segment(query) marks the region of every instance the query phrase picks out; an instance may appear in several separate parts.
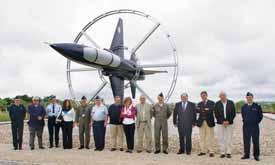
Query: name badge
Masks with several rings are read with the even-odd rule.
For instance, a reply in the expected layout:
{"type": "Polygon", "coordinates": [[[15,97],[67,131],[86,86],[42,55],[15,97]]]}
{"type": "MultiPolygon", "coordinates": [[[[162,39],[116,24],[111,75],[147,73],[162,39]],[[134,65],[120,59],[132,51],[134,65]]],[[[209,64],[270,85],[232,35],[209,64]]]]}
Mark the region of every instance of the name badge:
{"type": "Polygon", "coordinates": [[[84,114],[82,114],[83,119],[86,115],[84,114]]]}

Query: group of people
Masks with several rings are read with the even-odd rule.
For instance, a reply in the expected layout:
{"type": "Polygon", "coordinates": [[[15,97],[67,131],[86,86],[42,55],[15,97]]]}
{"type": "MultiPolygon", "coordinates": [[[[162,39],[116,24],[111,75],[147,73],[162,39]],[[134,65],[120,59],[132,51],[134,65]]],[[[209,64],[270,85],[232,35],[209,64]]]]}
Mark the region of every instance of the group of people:
{"type": "MultiPolygon", "coordinates": [[[[29,140],[30,150],[35,149],[34,140],[37,135],[39,148],[44,149],[42,141],[45,118],[47,117],[49,137],[49,148],[55,147],[59,147],[59,135],[60,129],[62,129],[63,145],[63,149],[72,149],[73,145],[72,138],[73,127],[78,125],[79,131],[79,137],[80,145],[78,149],[90,149],[90,132],[92,127],[95,151],[102,151],[105,147],[105,137],[107,124],[110,128],[111,140],[111,151],[119,150],[123,152],[124,134],[126,138],[127,148],[126,152],[132,153],[134,149],[135,135],[136,131],[138,135],[137,152],[139,153],[144,150],[150,154],[152,151],[152,117],[154,121],[153,127],[154,131],[154,153],[158,155],[161,151],[165,154],[168,154],[168,118],[173,115],[173,125],[178,128],[180,146],[177,154],[185,154],[190,155],[192,150],[192,130],[195,126],[199,127],[200,143],[200,151],[198,156],[202,156],[208,153],[210,157],[214,157],[214,128],[216,125],[220,152],[220,158],[231,158],[232,148],[232,139],[234,127],[234,121],[236,114],[234,102],[228,99],[225,92],[220,92],[219,96],[220,100],[216,102],[210,100],[206,91],[202,91],[200,94],[202,101],[197,104],[189,101],[187,93],[181,93],[181,99],[172,110],[170,106],[164,102],[164,97],[161,92],[157,98],[157,103],[153,105],[146,102],[146,97],[141,94],[138,104],[134,105],[131,98],[127,97],[122,101],[119,95],[114,97],[114,103],[108,107],[102,102],[102,98],[95,96],[95,105],[90,105],[86,97],[82,97],[79,105],[74,110],[72,100],[64,100],[63,105],[59,105],[55,96],[51,96],[51,102],[45,109],[40,103],[40,98],[35,96],[32,100],[32,104],[28,107],[29,118],[28,122],[30,135],[29,140]],[[144,139],[146,144],[145,148],[143,146],[144,139]]],[[[261,106],[253,101],[253,94],[249,92],[246,95],[247,104],[243,105],[241,111],[243,122],[243,132],[244,154],[242,159],[249,159],[251,138],[253,143],[253,153],[255,160],[259,161],[259,124],[263,118],[261,106]]],[[[20,102],[18,95],[14,100],[14,102],[8,109],[12,124],[13,146],[15,150],[22,150],[22,142],[24,122],[27,110],[20,102]]]]}

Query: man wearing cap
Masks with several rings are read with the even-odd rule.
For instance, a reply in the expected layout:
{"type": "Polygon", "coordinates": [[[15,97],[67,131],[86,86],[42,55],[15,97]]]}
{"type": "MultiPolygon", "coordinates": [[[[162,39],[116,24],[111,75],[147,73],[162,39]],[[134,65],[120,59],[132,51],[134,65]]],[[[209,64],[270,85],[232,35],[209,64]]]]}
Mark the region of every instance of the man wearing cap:
{"type": "Polygon", "coordinates": [[[187,93],[183,93],[182,95],[181,93],[181,101],[177,103],[176,102],[175,108],[173,114],[173,121],[174,125],[178,128],[179,138],[180,144],[180,148],[177,154],[183,154],[186,152],[187,156],[191,154],[192,146],[192,128],[195,126],[196,122],[196,111],[195,104],[189,101],[188,100],[188,95],[187,93]]]}
{"type": "Polygon", "coordinates": [[[220,100],[215,103],[215,115],[217,122],[217,130],[219,142],[220,152],[220,158],[225,158],[225,155],[227,158],[231,158],[232,146],[233,129],[234,127],[233,122],[236,115],[235,107],[234,102],[228,99],[226,93],[222,91],[219,95],[220,99],[220,100]]]}
{"type": "Polygon", "coordinates": [[[138,133],[138,142],[137,151],[138,153],[142,152],[143,148],[143,142],[145,136],[146,146],[146,151],[149,153],[151,153],[152,147],[152,132],[151,128],[152,112],[152,105],[147,103],[146,100],[145,96],[141,95],[140,98],[140,103],[136,105],[137,110],[137,114],[136,125],[138,133]]]}
{"type": "Polygon", "coordinates": [[[62,107],[57,102],[56,96],[52,95],[51,97],[50,95],[51,103],[47,106],[46,111],[46,113],[48,117],[48,123],[49,139],[50,145],[49,143],[49,148],[52,148],[53,146],[53,137],[55,137],[55,147],[58,147],[59,145],[59,133],[61,126],[61,122],[59,122],[56,120],[58,115],[60,115],[62,111],[62,107]]]}
{"type": "Polygon", "coordinates": [[[114,99],[115,103],[109,106],[108,111],[109,120],[111,135],[111,151],[115,151],[119,146],[120,151],[123,151],[123,142],[124,138],[123,131],[123,127],[122,122],[120,116],[122,108],[121,100],[120,96],[115,96],[114,99]]]}
{"type": "Polygon", "coordinates": [[[246,104],[242,106],[241,111],[243,122],[243,137],[244,151],[244,155],[241,159],[249,159],[250,155],[250,149],[251,139],[252,137],[253,147],[253,151],[254,159],[259,162],[260,149],[259,138],[260,132],[259,125],[261,121],[263,118],[262,110],[261,106],[253,101],[254,98],[252,93],[248,92],[246,96],[247,103],[246,104]]]}
{"type": "Polygon", "coordinates": [[[80,145],[79,149],[83,149],[85,145],[86,149],[89,149],[90,137],[90,132],[91,112],[91,106],[88,105],[88,102],[86,97],[84,95],[81,99],[81,104],[76,110],[76,114],[75,119],[77,126],[78,124],[79,130],[79,135],[80,145]],[[84,137],[85,135],[85,139],[84,137]]]}
{"type": "Polygon", "coordinates": [[[36,96],[31,100],[33,101],[31,105],[28,108],[29,113],[30,117],[28,122],[29,126],[30,138],[29,143],[30,141],[30,149],[34,151],[35,145],[34,146],[35,134],[38,138],[39,149],[44,149],[42,141],[43,132],[44,124],[44,118],[46,114],[46,112],[44,108],[40,103],[40,98],[36,96]]]}
{"type": "Polygon", "coordinates": [[[91,112],[91,122],[90,124],[93,128],[93,132],[95,147],[95,151],[101,151],[104,149],[105,145],[105,137],[106,129],[108,118],[108,110],[106,106],[102,104],[101,99],[99,96],[96,96],[95,100],[95,104],[92,109],[91,112]]]}
{"type": "Polygon", "coordinates": [[[214,128],[215,124],[214,115],[214,108],[215,102],[211,100],[208,99],[208,95],[206,91],[202,91],[200,95],[202,100],[197,106],[197,112],[199,113],[199,117],[197,121],[197,126],[199,127],[200,137],[200,153],[197,155],[200,156],[206,155],[207,151],[209,151],[209,155],[210,157],[214,157],[214,128]]]}
{"type": "Polygon", "coordinates": [[[22,150],[23,133],[24,121],[26,113],[26,109],[25,109],[24,105],[20,104],[20,99],[17,95],[14,99],[14,103],[10,106],[8,108],[9,115],[11,122],[12,134],[13,140],[13,144],[14,150],[18,150],[16,149],[22,150]]]}
{"type": "Polygon", "coordinates": [[[171,112],[169,108],[168,104],[164,103],[164,98],[163,93],[160,93],[158,96],[158,101],[153,107],[153,116],[155,119],[154,128],[155,146],[155,154],[159,154],[161,150],[160,142],[160,138],[162,134],[163,152],[164,154],[168,154],[168,150],[167,152],[168,146],[168,123],[167,121],[170,116],[171,116],[171,112]]]}

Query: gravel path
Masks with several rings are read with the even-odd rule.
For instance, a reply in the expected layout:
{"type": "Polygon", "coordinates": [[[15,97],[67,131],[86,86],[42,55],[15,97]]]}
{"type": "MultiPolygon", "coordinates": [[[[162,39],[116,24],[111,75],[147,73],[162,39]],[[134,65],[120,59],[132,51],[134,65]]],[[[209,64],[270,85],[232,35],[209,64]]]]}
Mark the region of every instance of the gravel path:
{"type": "MultiPolygon", "coordinates": [[[[95,152],[92,150],[85,150],[81,151],[77,150],[79,144],[78,142],[77,129],[75,129],[74,142],[74,149],[65,151],[60,148],[30,151],[28,145],[28,127],[25,126],[23,151],[13,151],[11,143],[11,134],[10,125],[0,125],[0,164],[8,164],[2,162],[7,160],[20,161],[28,162],[53,165],[58,164],[64,165],[71,164],[123,164],[168,164],[172,162],[176,164],[201,164],[202,162],[205,164],[229,164],[227,165],[236,164],[258,164],[253,160],[241,161],[240,159],[242,152],[242,135],[241,131],[242,125],[240,116],[238,115],[235,121],[233,148],[233,158],[229,160],[227,159],[220,159],[217,154],[215,158],[203,157],[199,157],[195,154],[198,152],[199,143],[198,145],[199,139],[197,127],[194,131],[193,136],[193,151],[192,156],[180,156],[175,154],[178,149],[178,141],[177,130],[172,125],[171,120],[169,121],[171,126],[169,129],[170,134],[169,141],[169,148],[170,152],[168,156],[163,154],[157,155],[144,153],[138,154],[137,153],[129,154],[122,152],[109,152],[110,144],[109,132],[107,131],[106,143],[107,142],[105,151],[101,152],[95,152]]],[[[261,124],[261,157],[262,161],[259,164],[275,164],[275,121],[274,121],[265,118],[261,124]]],[[[47,127],[45,127],[43,138],[46,147],[48,143],[48,134],[47,127]]],[[[218,147],[216,143],[216,151],[218,151],[218,147]]],[[[91,139],[92,145],[93,147],[93,139],[91,139]]]]}

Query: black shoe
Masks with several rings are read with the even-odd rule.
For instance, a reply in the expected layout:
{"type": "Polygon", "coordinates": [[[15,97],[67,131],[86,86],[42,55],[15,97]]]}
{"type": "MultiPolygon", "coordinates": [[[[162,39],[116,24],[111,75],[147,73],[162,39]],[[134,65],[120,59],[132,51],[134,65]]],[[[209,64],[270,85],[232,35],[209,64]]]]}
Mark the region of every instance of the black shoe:
{"type": "Polygon", "coordinates": [[[84,147],[87,149],[90,149],[90,147],[88,146],[84,147]]]}
{"type": "Polygon", "coordinates": [[[84,146],[81,146],[77,149],[81,150],[84,149],[84,146]]]}
{"type": "Polygon", "coordinates": [[[40,147],[38,148],[40,149],[46,149],[42,146],[40,147]]]}
{"type": "Polygon", "coordinates": [[[232,158],[231,154],[227,154],[226,157],[230,159],[231,158],[232,158]]]}
{"type": "Polygon", "coordinates": [[[97,148],[95,148],[94,151],[101,151],[97,148]]]}
{"type": "Polygon", "coordinates": [[[225,154],[221,154],[220,157],[221,158],[225,158],[225,154]]]}
{"type": "Polygon", "coordinates": [[[54,146],[57,148],[59,148],[59,145],[54,146]]]}
{"type": "Polygon", "coordinates": [[[22,147],[19,147],[19,150],[22,150],[22,147]]]}
{"type": "Polygon", "coordinates": [[[120,148],[120,151],[124,151],[124,149],[122,148],[120,148]]]}
{"type": "Polygon", "coordinates": [[[249,156],[244,156],[240,158],[244,160],[245,159],[249,159],[249,156]]]}
{"type": "Polygon", "coordinates": [[[141,153],[143,151],[139,150],[138,149],[137,153],[141,153]]]}
{"type": "Polygon", "coordinates": [[[148,150],[145,152],[150,153],[152,152],[148,150]]]}
{"type": "Polygon", "coordinates": [[[214,155],[215,154],[211,153],[210,152],[209,157],[214,157],[214,155]]]}
{"type": "Polygon", "coordinates": [[[53,146],[49,146],[49,148],[53,148],[53,146]]]}
{"type": "Polygon", "coordinates": [[[18,150],[18,148],[16,147],[14,147],[14,150],[18,150]]]}
{"type": "Polygon", "coordinates": [[[159,154],[161,152],[158,150],[153,153],[155,154],[159,154]]]}
{"type": "Polygon", "coordinates": [[[111,151],[116,151],[116,148],[111,148],[111,151]]]}
{"type": "Polygon", "coordinates": [[[185,154],[190,155],[191,155],[191,152],[188,152],[185,154]]]}
{"type": "Polygon", "coordinates": [[[185,152],[181,150],[180,150],[176,153],[179,155],[180,154],[184,154],[185,152]]]}
{"type": "Polygon", "coordinates": [[[34,147],[31,147],[30,150],[34,150],[34,147]]]}
{"type": "Polygon", "coordinates": [[[198,154],[198,156],[202,156],[206,155],[206,153],[202,153],[202,152],[198,154]]]}
{"type": "Polygon", "coordinates": [[[253,158],[257,161],[260,161],[259,157],[256,156],[256,157],[253,158]]]}
{"type": "Polygon", "coordinates": [[[166,150],[162,152],[165,154],[169,154],[168,153],[166,150]]]}

